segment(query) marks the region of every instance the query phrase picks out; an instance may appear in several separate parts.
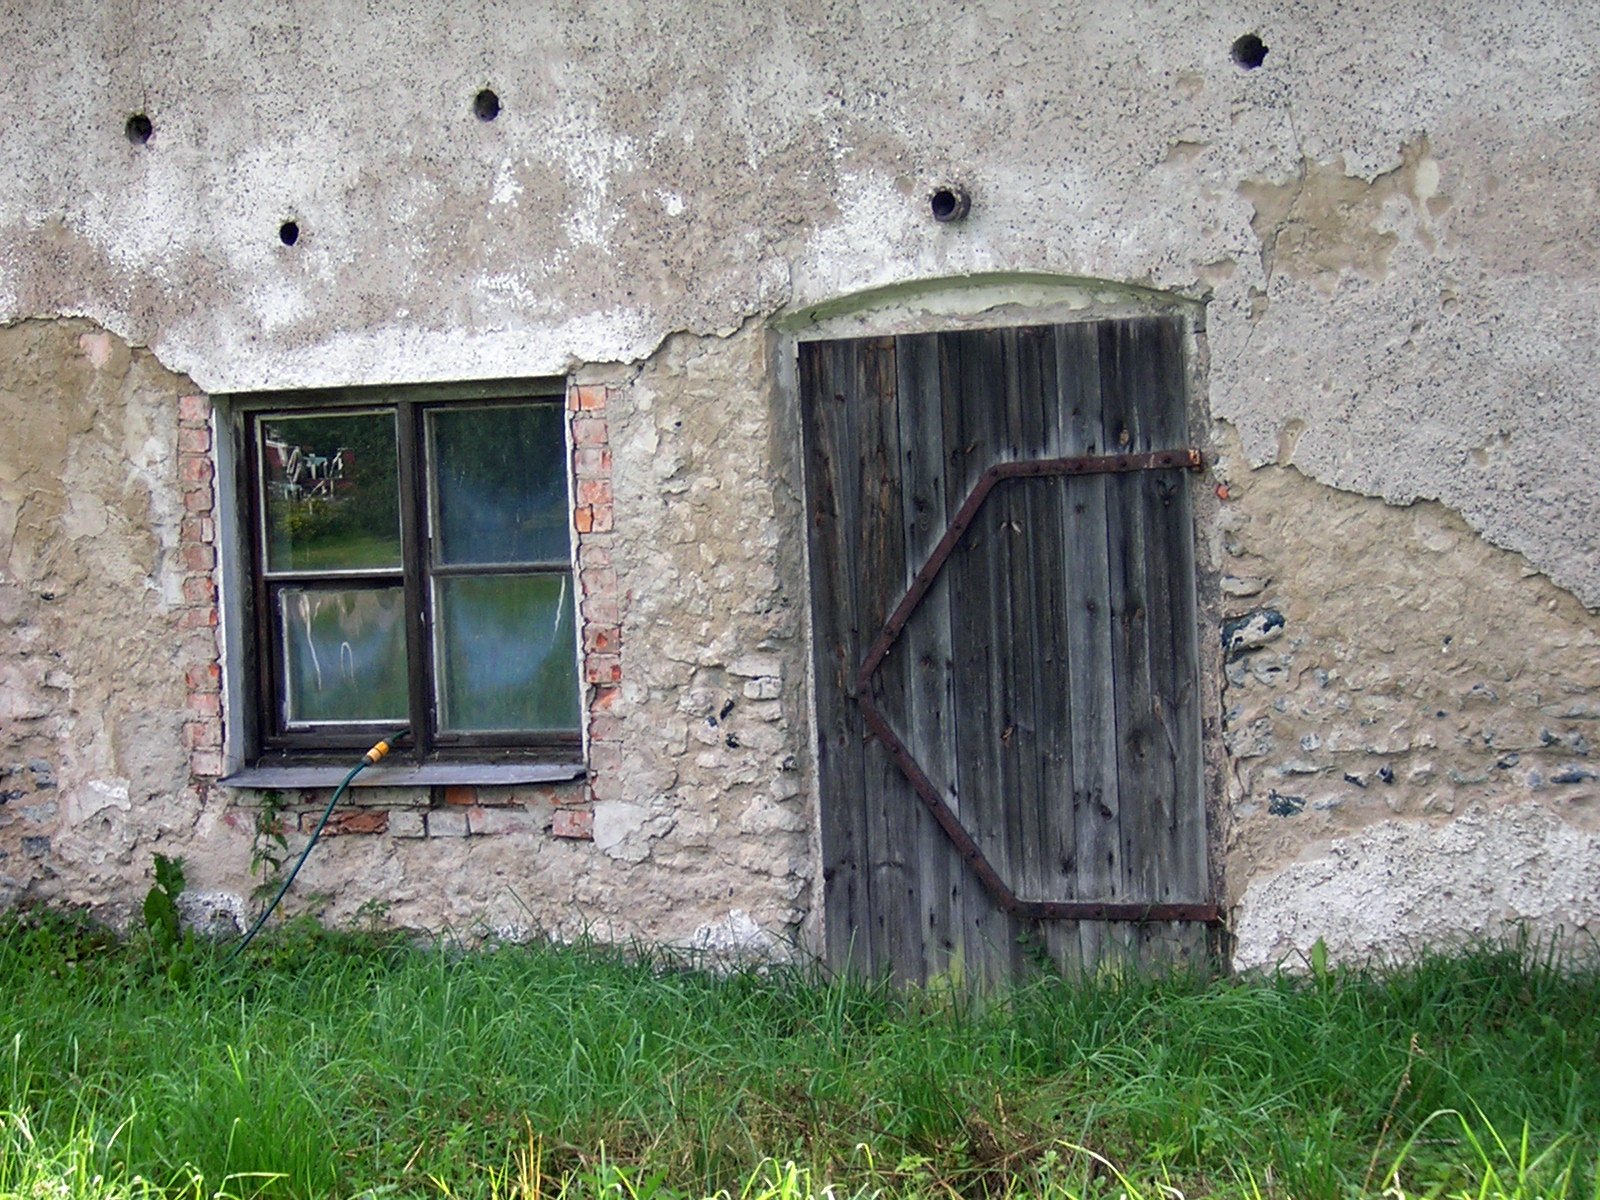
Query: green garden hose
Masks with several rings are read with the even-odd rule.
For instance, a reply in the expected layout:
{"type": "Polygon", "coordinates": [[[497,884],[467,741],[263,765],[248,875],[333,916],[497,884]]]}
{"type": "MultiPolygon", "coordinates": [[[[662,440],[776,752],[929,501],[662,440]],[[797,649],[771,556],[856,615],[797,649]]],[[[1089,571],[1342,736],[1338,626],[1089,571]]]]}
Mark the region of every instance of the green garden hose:
{"type": "Polygon", "coordinates": [[[243,938],[232,950],[225,961],[230,962],[246,948],[264,925],[284,896],[315,845],[339,801],[354,779],[368,767],[378,762],[390,752],[393,744],[409,732],[408,726],[386,736],[373,745],[348,773],[334,791],[306,846],[270,902],[243,938]]]}

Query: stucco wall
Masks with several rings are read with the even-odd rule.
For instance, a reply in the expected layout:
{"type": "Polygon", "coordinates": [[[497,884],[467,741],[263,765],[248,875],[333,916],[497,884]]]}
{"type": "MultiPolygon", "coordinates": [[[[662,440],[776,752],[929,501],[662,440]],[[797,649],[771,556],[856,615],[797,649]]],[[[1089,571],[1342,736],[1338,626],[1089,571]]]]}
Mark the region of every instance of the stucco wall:
{"type": "MultiPolygon", "coordinates": [[[[168,369],[208,391],[569,373],[613,382],[617,571],[628,660],[613,795],[595,794],[595,842],[550,850],[579,857],[540,905],[606,904],[617,889],[723,888],[668,915],[615,902],[621,929],[678,938],[716,920],[787,936],[807,917],[811,796],[795,416],[768,321],[869,287],[990,272],[1098,278],[1206,300],[1203,380],[1224,499],[1202,511],[1219,619],[1272,609],[1260,645],[1216,653],[1227,758],[1216,821],[1244,962],[1267,962],[1339,924],[1351,953],[1487,927],[1507,915],[1592,924],[1595,900],[1556,866],[1577,861],[1595,878],[1596,607],[1600,605],[1600,494],[1585,448],[1600,442],[1596,181],[1593,23],[1573,5],[1329,3],[1295,5],[1068,3],[929,10],[890,5],[421,6],[377,16],[358,4],[316,4],[276,18],[242,5],[5,5],[0,47],[18,120],[0,148],[0,322],[13,324],[1,516],[26,509],[3,559],[6,617],[7,787],[88,750],[74,781],[138,779],[118,806],[187,837],[202,797],[146,725],[179,728],[185,696],[157,653],[127,668],[147,702],[119,716],[105,642],[160,647],[164,507],[177,503],[170,405],[139,391],[140,372],[168,369]],[[1359,922],[1325,898],[1394,895],[1363,874],[1381,849],[1425,865],[1433,896],[1489,895],[1482,903],[1359,922]],[[101,538],[106,582],[84,581],[47,633],[55,568],[30,547],[50,538],[65,548],[101,538]],[[82,646],[84,687],[108,692],[70,726],[34,644],[82,646]],[[107,403],[146,437],[51,431],[88,405],[107,403]],[[972,192],[972,216],[947,226],[928,217],[929,189],[952,180],[972,192]],[[1502,837],[1534,847],[1524,883],[1498,883],[1502,837]],[[1230,58],[1234,38],[1255,31],[1268,49],[1258,70],[1230,58]],[[704,740],[726,696],[745,732],[704,740]],[[492,123],[471,110],[484,86],[504,105],[492,123]],[[106,459],[83,489],[73,453],[106,459]],[[161,761],[122,765],[118,737],[161,761]],[[124,136],[132,113],[151,118],[148,143],[124,136]]],[[[69,838],[62,798],[5,807],[8,839],[30,818],[69,838]]],[[[506,890],[474,883],[459,909],[498,916],[506,890]]],[[[20,888],[47,878],[18,842],[4,873],[20,888]]],[[[346,839],[341,853],[397,861],[412,850],[346,839]]],[[[352,862],[344,875],[393,891],[388,869],[352,862]]],[[[53,868],[60,895],[101,896],[74,872],[53,868]]],[[[239,887],[219,858],[211,884],[239,887]]]]}

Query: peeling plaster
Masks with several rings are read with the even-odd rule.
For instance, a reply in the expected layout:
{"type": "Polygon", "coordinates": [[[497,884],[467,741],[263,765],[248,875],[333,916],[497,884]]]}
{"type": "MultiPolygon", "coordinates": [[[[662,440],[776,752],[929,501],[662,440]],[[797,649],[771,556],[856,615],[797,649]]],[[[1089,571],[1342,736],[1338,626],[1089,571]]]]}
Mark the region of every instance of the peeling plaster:
{"type": "MultiPolygon", "coordinates": [[[[1424,135],[1401,147],[1399,165],[1368,180],[1347,174],[1341,161],[1325,164],[1303,160],[1294,178],[1280,184],[1251,180],[1240,183],[1238,191],[1253,207],[1251,226],[1261,244],[1262,269],[1270,284],[1276,268],[1315,283],[1328,295],[1337,289],[1343,273],[1354,271],[1379,281],[1388,275],[1389,258],[1401,237],[1392,227],[1405,218],[1390,203],[1397,200],[1415,212],[1425,205],[1434,215],[1448,207],[1448,200],[1437,195],[1440,173],[1424,135]]],[[[1415,234],[1429,249],[1431,236],[1423,226],[1415,234]]]]}
{"type": "Polygon", "coordinates": [[[1501,810],[1476,809],[1459,814],[1444,827],[1389,820],[1329,843],[1325,849],[1251,884],[1242,898],[1234,921],[1235,965],[1241,969],[1269,969],[1280,964],[1299,966],[1319,938],[1333,962],[1404,961],[1425,949],[1506,939],[1520,928],[1532,929],[1537,937],[1559,940],[1566,950],[1592,954],[1600,930],[1600,833],[1575,829],[1541,806],[1501,810]]]}
{"type": "Polygon", "coordinates": [[[605,12],[500,10],[462,28],[425,9],[407,23],[342,2],[277,20],[177,3],[153,25],[122,1],[105,6],[11,5],[1,38],[31,115],[0,148],[0,169],[19,185],[0,195],[0,318],[84,315],[215,391],[554,374],[574,363],[643,361],[676,331],[719,332],[869,287],[1003,270],[1116,280],[1171,292],[1209,292],[1215,410],[1239,426],[1252,462],[1271,461],[1287,420],[1302,422],[1295,462],[1324,483],[1397,502],[1433,497],[1600,607],[1600,502],[1576,465],[1546,456],[1542,446],[1600,442],[1600,409],[1581,400],[1597,370],[1600,240],[1562,215],[1592,210],[1597,177],[1591,76],[1600,34],[1570,6],[1469,4],[1448,15],[1394,0],[1373,11],[1320,2],[1258,19],[1094,1],[985,10],[935,28],[886,4],[759,13],[723,3],[667,15],[627,1],[605,12]],[[967,222],[939,226],[924,211],[932,185],[962,181],[975,199],[967,222]],[[1260,71],[1241,72],[1227,53],[1241,26],[1256,26],[1275,50],[1260,71]],[[489,78],[504,102],[492,124],[472,116],[469,99],[489,78]],[[155,121],[148,145],[130,145],[120,125],[135,108],[155,121]],[[292,250],[276,242],[277,223],[292,214],[304,232],[292,250]]]}

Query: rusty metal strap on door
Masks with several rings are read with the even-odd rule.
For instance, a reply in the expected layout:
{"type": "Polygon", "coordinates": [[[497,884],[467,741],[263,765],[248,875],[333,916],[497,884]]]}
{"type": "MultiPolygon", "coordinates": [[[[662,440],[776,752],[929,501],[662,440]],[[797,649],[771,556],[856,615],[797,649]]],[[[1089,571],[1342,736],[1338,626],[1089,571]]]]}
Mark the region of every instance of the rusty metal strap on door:
{"type": "Polygon", "coordinates": [[[886,750],[957,851],[970,866],[998,908],[1019,917],[1046,920],[1188,921],[1214,925],[1223,923],[1219,906],[1209,903],[1153,903],[1090,901],[1051,901],[1023,899],[998,872],[871,698],[871,680],[992,490],[1001,480],[1173,469],[1197,470],[1203,467],[1203,456],[1197,448],[1185,448],[1147,453],[1057,458],[995,464],[983,472],[873,643],[856,676],[853,696],[869,729],[886,750]]]}
{"type": "Polygon", "coordinates": [[[997,907],[1010,914],[1031,919],[1150,922],[1180,921],[1222,925],[1221,909],[1213,903],[1154,903],[1091,901],[1048,901],[1020,898],[983,852],[872,700],[863,692],[856,700],[865,720],[964,861],[968,863],[997,907]]]}
{"type": "Polygon", "coordinates": [[[1056,458],[1001,463],[990,467],[982,473],[905,594],[874,641],[856,676],[858,694],[882,661],[994,487],[1003,479],[1118,473],[1166,469],[1198,470],[1204,466],[1202,453],[1195,447],[1147,453],[1056,458]]]}

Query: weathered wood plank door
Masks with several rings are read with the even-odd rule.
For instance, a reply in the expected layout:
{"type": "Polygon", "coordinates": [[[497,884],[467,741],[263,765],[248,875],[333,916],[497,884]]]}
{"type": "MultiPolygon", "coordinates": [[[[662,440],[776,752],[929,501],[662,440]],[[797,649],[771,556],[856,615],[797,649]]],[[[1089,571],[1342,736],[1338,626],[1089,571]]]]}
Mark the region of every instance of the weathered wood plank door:
{"type": "Polygon", "coordinates": [[[810,542],[827,954],[832,965],[919,983],[955,977],[981,986],[1019,977],[1043,958],[1067,970],[1117,957],[1155,963],[1201,954],[1214,913],[1208,876],[1201,751],[1191,502],[1182,325],[1171,318],[1145,319],[802,343],[799,352],[810,542]]]}

